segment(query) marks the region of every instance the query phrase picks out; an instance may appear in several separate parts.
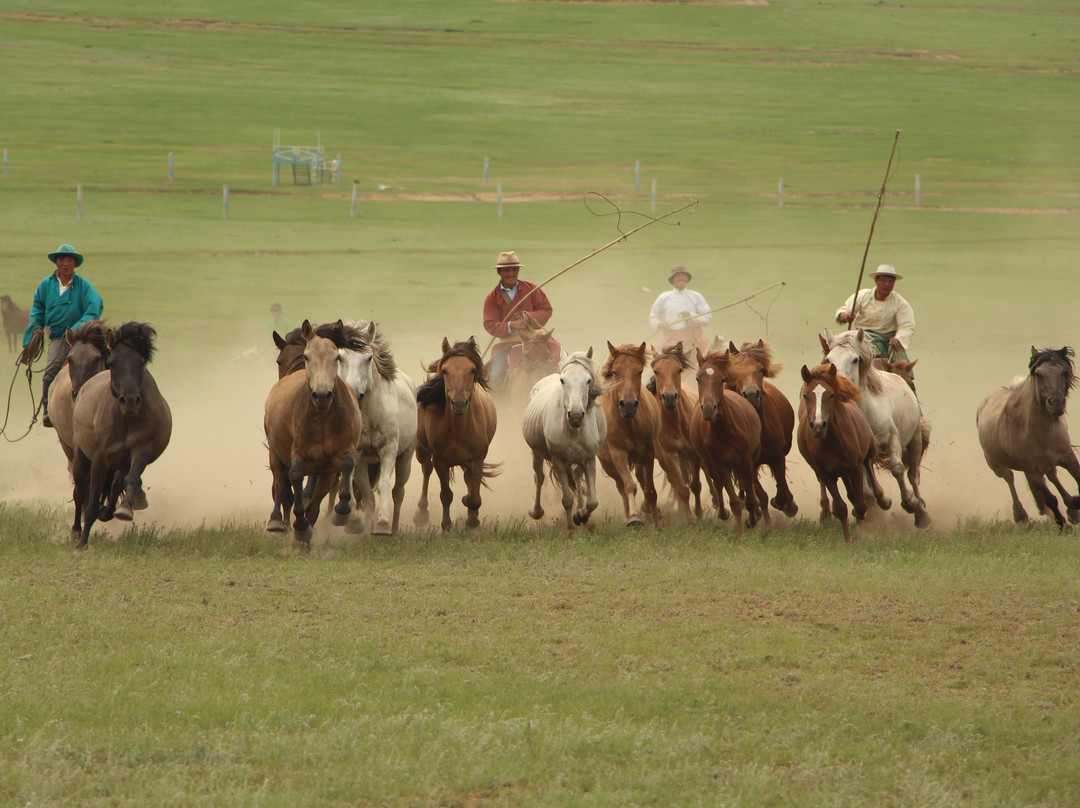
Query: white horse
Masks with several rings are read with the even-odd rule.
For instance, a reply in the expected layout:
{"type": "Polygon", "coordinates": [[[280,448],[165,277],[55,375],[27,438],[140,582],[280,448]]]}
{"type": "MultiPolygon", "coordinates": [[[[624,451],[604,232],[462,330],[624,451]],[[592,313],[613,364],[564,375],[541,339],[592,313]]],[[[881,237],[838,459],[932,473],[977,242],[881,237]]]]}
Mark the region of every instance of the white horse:
{"type": "Polygon", "coordinates": [[[549,463],[554,477],[560,483],[567,531],[571,531],[574,525],[584,525],[598,505],[596,490],[596,470],[597,454],[607,435],[607,422],[603,409],[595,401],[602,391],[592,360],[592,347],[586,352],[574,352],[560,363],[558,373],[547,376],[534,385],[522,421],[522,433],[533,454],[533,467],[536,490],[534,506],[528,513],[534,519],[542,518],[541,492],[544,480],[544,461],[549,463]],[[577,507],[574,511],[576,493],[577,507]]]}
{"type": "MultiPolygon", "coordinates": [[[[357,467],[354,477],[358,497],[363,504],[367,529],[374,535],[397,535],[405,486],[411,472],[417,432],[416,388],[412,380],[397,367],[387,345],[376,331],[374,322],[369,322],[361,333],[361,344],[355,349],[338,349],[338,373],[357,395],[362,418],[362,430],[357,453],[357,467]],[[377,485],[379,498],[376,510],[369,466],[377,466],[379,470],[377,485]]],[[[347,325],[362,328],[363,324],[354,322],[347,325]]]]}
{"type": "Polygon", "coordinates": [[[834,336],[826,329],[820,338],[826,361],[836,366],[839,373],[854,381],[863,393],[857,403],[869,421],[877,446],[878,460],[892,473],[900,489],[902,508],[915,516],[916,527],[926,528],[932,523],[919,489],[921,459],[929,440],[930,428],[922,413],[919,401],[903,379],[896,374],[879,371],[872,366],[873,354],[871,342],[865,338],[862,330],[844,332],[834,336]]]}

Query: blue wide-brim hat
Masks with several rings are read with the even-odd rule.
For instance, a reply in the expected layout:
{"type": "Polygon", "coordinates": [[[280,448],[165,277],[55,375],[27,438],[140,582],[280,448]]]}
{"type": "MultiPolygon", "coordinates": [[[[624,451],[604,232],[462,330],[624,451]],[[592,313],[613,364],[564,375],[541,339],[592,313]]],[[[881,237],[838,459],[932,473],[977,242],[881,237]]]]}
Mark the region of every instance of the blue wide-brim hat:
{"type": "Polygon", "coordinates": [[[61,244],[56,251],[48,254],[49,260],[55,264],[58,258],[62,256],[73,256],[75,259],[75,267],[80,267],[84,260],[84,256],[77,252],[73,246],[66,244],[61,244]]]}

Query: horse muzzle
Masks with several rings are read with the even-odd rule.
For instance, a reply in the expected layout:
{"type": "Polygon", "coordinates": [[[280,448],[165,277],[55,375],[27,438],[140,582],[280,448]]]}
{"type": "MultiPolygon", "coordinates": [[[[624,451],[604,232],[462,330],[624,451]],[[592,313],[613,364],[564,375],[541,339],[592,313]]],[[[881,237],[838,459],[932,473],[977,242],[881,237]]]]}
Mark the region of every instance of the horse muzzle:
{"type": "Polygon", "coordinates": [[[823,420],[821,421],[811,421],[809,424],[810,434],[816,439],[822,439],[826,436],[828,429],[828,421],[823,420]]]}
{"type": "Polygon", "coordinates": [[[1046,399],[1044,406],[1050,416],[1054,418],[1058,418],[1065,414],[1066,408],[1066,401],[1064,397],[1053,396],[1046,399]]]}
{"type": "Polygon", "coordinates": [[[709,422],[713,421],[715,419],[717,412],[717,406],[714,404],[702,404],[700,407],[701,414],[704,421],[709,422]]]}
{"type": "Polygon", "coordinates": [[[456,416],[461,416],[465,415],[469,407],[470,399],[459,399],[449,398],[449,401],[452,414],[456,416]]]}
{"type": "Polygon", "coordinates": [[[325,412],[329,410],[333,402],[333,390],[326,391],[312,391],[311,396],[312,404],[316,411],[321,412],[325,412]]]}
{"type": "Polygon", "coordinates": [[[618,404],[619,411],[621,416],[626,419],[630,419],[635,416],[639,406],[639,400],[620,400],[618,404]]]}
{"type": "Polygon", "coordinates": [[[669,393],[665,392],[660,395],[662,405],[665,410],[672,411],[676,410],[678,406],[678,393],[676,392],[669,393]]]}
{"type": "Polygon", "coordinates": [[[760,391],[756,389],[751,390],[745,390],[742,394],[745,399],[756,409],[760,409],[760,391]]]}
{"type": "Polygon", "coordinates": [[[567,411],[567,421],[570,427],[575,428],[579,428],[583,423],[585,414],[584,411],[567,411]]]}
{"type": "Polygon", "coordinates": [[[113,396],[117,400],[121,414],[125,417],[132,417],[138,415],[141,407],[141,395],[137,392],[129,394],[118,392],[114,386],[111,391],[113,396]]]}

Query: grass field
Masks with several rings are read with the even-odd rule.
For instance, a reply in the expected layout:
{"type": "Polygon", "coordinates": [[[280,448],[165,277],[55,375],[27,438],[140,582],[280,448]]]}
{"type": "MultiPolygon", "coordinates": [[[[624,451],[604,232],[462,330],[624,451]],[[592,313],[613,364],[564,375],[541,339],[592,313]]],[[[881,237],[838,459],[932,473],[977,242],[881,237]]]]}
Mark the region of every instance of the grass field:
{"type": "MultiPolygon", "coordinates": [[[[175,412],[174,442],[145,476],[152,505],[130,530],[100,525],[84,557],[68,552],[67,475],[51,432],[0,446],[0,629],[8,655],[0,678],[0,804],[332,805],[1076,805],[1077,549],[1074,534],[1008,524],[1008,493],[982,462],[973,415],[984,393],[1025,371],[1030,347],[1074,345],[1080,175],[1079,13],[1066,2],[830,3],[509,2],[97,3],[6,1],[0,6],[2,291],[26,307],[57,243],[75,244],[113,322],[149,320],[161,335],[153,369],[175,412]],[[797,457],[791,463],[800,518],[735,545],[728,524],[629,534],[618,528],[614,487],[605,481],[598,529],[568,540],[550,525],[527,525],[528,483],[517,424],[503,420],[493,453],[505,469],[486,494],[479,534],[413,532],[385,545],[322,531],[309,559],[262,532],[270,501],[261,419],[272,367],[232,360],[256,343],[269,349],[267,306],[279,299],[291,319],[377,318],[414,379],[443,339],[482,335],[479,309],[500,250],[516,249],[529,279],[540,281],[655,215],[698,200],[675,224],[654,224],[550,284],[556,334],[569,349],[649,339],[647,312],[673,264],[686,264],[711,306],[730,304],[781,280],[784,287],[716,314],[714,331],[737,342],[767,337],[786,367],[777,384],[793,397],[800,365],[820,358],[816,335],[855,286],[895,130],[902,139],[866,264],[894,263],[918,318],[919,392],[935,431],[922,482],[935,528],[917,535],[904,514],[878,515],[847,549],[835,524],[818,527],[813,477],[797,457]],[[341,181],[312,187],[270,183],[275,129],[284,143],[322,146],[344,166],[341,181]]],[[[8,438],[24,430],[31,406],[16,380],[8,438]]]]}

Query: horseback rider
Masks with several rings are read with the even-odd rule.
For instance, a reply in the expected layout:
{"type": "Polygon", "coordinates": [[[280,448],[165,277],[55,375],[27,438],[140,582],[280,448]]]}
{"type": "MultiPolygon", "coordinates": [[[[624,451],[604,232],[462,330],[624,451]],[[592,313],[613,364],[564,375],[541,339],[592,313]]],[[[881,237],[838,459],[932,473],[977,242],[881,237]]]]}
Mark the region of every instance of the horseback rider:
{"type": "Polygon", "coordinates": [[[915,329],[915,321],[912,307],[904,298],[894,291],[895,282],[903,278],[892,265],[882,264],[869,276],[875,281],[875,289],[863,289],[849,297],[835,315],[836,323],[847,325],[852,330],[863,329],[865,336],[871,340],[875,356],[894,362],[898,360],[908,361],[907,350],[915,329]]]}
{"type": "Polygon", "coordinates": [[[659,295],[651,308],[649,317],[651,327],[661,333],[662,347],[670,347],[681,341],[688,351],[695,345],[707,354],[710,345],[703,335],[703,327],[711,321],[710,308],[701,294],[687,288],[692,276],[685,266],[677,265],[670,271],[668,281],[675,288],[659,295]]]}
{"type": "MultiPolygon", "coordinates": [[[[533,283],[518,278],[521,265],[515,251],[505,251],[500,253],[495,267],[501,280],[483,301],[484,329],[496,339],[493,349],[490,378],[493,389],[500,389],[504,386],[511,362],[511,351],[522,342],[522,332],[530,332],[543,327],[552,315],[552,306],[546,294],[533,283]]],[[[555,358],[559,356],[562,347],[552,338],[549,342],[555,358]]]]}
{"type": "Polygon", "coordinates": [[[48,259],[56,265],[56,270],[42,280],[34,294],[29,324],[23,336],[23,350],[15,363],[30,365],[40,352],[44,329],[48,327],[49,341],[46,366],[43,373],[41,406],[43,414],[42,426],[52,427],[47,408],[49,386],[66,361],[70,346],[66,339],[66,332],[90,320],[100,319],[103,309],[103,298],[86,279],[74,272],[82,264],[85,258],[69,244],[61,244],[56,251],[48,254],[48,259]]]}

